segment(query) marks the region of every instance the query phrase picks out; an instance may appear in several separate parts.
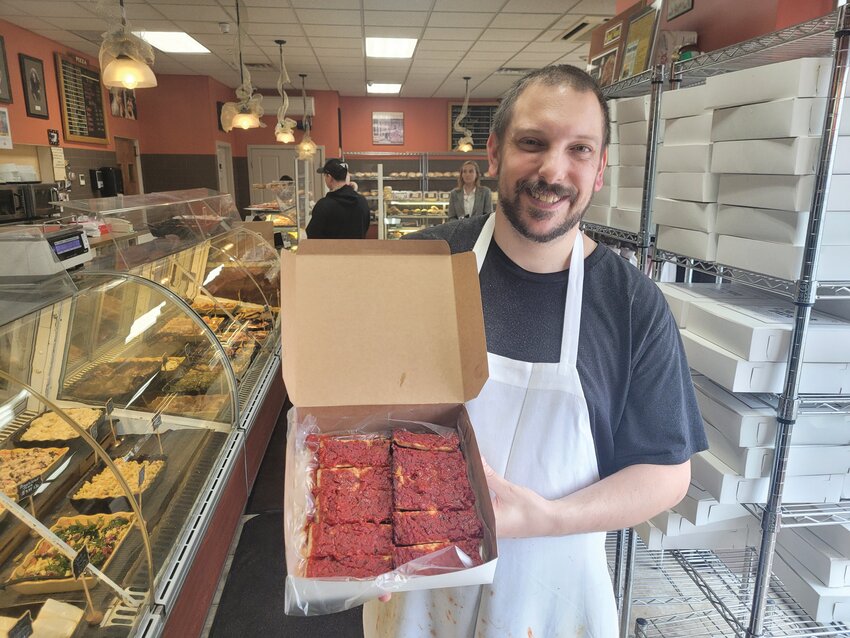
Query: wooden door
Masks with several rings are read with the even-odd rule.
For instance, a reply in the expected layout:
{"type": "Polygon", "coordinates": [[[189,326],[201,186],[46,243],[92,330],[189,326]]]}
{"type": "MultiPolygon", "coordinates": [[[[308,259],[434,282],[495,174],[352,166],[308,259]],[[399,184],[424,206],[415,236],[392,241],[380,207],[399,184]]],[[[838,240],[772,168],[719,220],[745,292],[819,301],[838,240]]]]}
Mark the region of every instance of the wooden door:
{"type": "MultiPolygon", "coordinates": [[[[295,163],[297,156],[297,150],[293,147],[278,146],[274,147],[260,146],[253,146],[248,148],[249,178],[251,184],[263,184],[278,180],[283,174],[295,178],[295,163]]],[[[274,195],[271,191],[252,188],[251,188],[251,204],[274,201],[274,195]]]]}
{"type": "Polygon", "coordinates": [[[116,161],[122,173],[124,192],[125,195],[136,195],[140,193],[138,178],[138,159],[136,155],[135,144],[135,140],[117,137],[115,137],[115,143],[116,161]]]}

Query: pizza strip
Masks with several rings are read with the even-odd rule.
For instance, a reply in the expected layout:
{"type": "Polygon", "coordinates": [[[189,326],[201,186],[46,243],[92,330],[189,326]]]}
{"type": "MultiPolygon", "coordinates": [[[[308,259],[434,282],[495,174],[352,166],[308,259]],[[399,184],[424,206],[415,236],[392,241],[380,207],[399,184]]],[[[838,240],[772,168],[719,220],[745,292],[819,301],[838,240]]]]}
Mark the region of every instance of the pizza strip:
{"type": "Polygon", "coordinates": [[[389,468],[332,468],[334,469],[318,469],[315,493],[317,521],[330,524],[368,522],[378,523],[391,520],[392,510],[392,484],[389,468]]]}
{"type": "Polygon", "coordinates": [[[393,456],[393,489],[395,510],[463,510],[471,508],[474,504],[474,496],[467,476],[465,462],[461,451],[443,452],[423,451],[405,448],[395,448],[393,456]]]}
{"type": "Polygon", "coordinates": [[[371,578],[393,570],[393,555],[375,556],[358,554],[338,558],[308,558],[305,573],[306,577],[340,577],[371,578]]]}
{"type": "Polygon", "coordinates": [[[397,545],[416,545],[425,543],[444,542],[480,537],[482,533],[482,525],[474,508],[457,511],[444,510],[440,511],[398,511],[393,513],[393,530],[394,540],[397,545]]]}
{"type": "Polygon", "coordinates": [[[319,466],[323,468],[340,467],[371,467],[390,466],[390,442],[388,438],[378,437],[337,437],[329,435],[319,435],[318,440],[318,458],[319,466]]]}
{"type": "Polygon", "coordinates": [[[459,439],[456,433],[452,433],[447,436],[443,436],[438,434],[420,434],[400,429],[393,430],[393,443],[398,447],[410,448],[419,450],[438,451],[450,452],[459,450],[459,439]]]}
{"type": "Polygon", "coordinates": [[[391,554],[393,546],[392,537],[392,526],[388,524],[366,523],[347,523],[335,525],[331,525],[324,523],[314,523],[309,526],[308,532],[307,555],[312,558],[327,557],[339,559],[357,554],[361,554],[377,556],[391,554]]]}
{"type": "Polygon", "coordinates": [[[405,546],[399,546],[395,547],[393,557],[395,566],[398,567],[408,562],[439,550],[454,546],[460,549],[471,558],[474,565],[478,565],[482,564],[480,549],[480,539],[469,539],[451,542],[433,543],[405,546]]]}

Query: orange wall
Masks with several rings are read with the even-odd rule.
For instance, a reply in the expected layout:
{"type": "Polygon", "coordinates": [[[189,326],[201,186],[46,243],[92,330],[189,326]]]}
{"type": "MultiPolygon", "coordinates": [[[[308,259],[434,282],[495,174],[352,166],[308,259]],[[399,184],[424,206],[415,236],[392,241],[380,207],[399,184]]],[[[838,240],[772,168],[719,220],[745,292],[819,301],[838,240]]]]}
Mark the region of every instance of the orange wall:
{"type": "Polygon", "coordinates": [[[0,103],[0,107],[7,107],[9,111],[13,144],[47,145],[47,129],[56,129],[60,131],[61,146],[99,150],[114,150],[114,136],[138,139],[146,114],[140,112],[138,120],[130,120],[111,116],[106,89],[101,90],[107,117],[109,145],[65,142],[59,100],[59,93],[54,58],[54,52],[68,53],[86,59],[91,64],[98,66],[97,60],[89,56],[63,46],[58,43],[16,26],[4,20],[0,20],[0,34],[4,39],[13,100],[11,104],[0,103]],[[20,52],[43,61],[49,119],[27,117],[18,56],[20,52]]]}
{"type": "Polygon", "coordinates": [[[139,111],[144,117],[140,135],[140,150],[142,154],[215,154],[214,136],[215,102],[211,103],[208,77],[204,76],[157,74],[158,87],[137,91],[137,103],[139,111]]]}

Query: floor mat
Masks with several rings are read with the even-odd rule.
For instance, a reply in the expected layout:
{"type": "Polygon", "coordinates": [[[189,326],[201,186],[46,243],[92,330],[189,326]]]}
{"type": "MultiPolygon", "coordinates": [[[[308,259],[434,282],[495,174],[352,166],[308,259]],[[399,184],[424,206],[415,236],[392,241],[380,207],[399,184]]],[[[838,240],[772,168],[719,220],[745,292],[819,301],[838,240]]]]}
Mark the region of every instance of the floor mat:
{"type": "Polygon", "coordinates": [[[250,636],[313,638],[363,638],[361,607],[337,614],[304,618],[288,616],[284,613],[285,562],[283,544],[283,516],[281,512],[259,514],[245,523],[209,636],[213,638],[244,638],[250,636]]]}
{"type": "Polygon", "coordinates": [[[245,509],[245,514],[260,514],[266,512],[276,512],[282,510],[283,504],[286,434],[286,414],[291,405],[287,399],[281,413],[270,440],[245,509]]]}

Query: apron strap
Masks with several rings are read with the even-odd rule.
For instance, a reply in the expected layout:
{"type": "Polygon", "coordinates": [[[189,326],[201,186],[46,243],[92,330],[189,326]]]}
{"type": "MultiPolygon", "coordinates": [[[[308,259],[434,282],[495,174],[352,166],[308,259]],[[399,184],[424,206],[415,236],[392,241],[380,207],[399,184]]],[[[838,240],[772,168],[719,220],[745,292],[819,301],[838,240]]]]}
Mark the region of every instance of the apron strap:
{"type": "MultiPolygon", "coordinates": [[[[583,286],[584,264],[584,254],[583,235],[580,230],[576,236],[571,256],[568,281],[568,288],[565,303],[563,330],[561,341],[561,350],[559,364],[559,372],[564,373],[570,368],[575,368],[577,360],[583,286]]],[[[490,213],[473,248],[476,258],[479,275],[493,236],[495,224],[495,213],[490,213]]]]}

